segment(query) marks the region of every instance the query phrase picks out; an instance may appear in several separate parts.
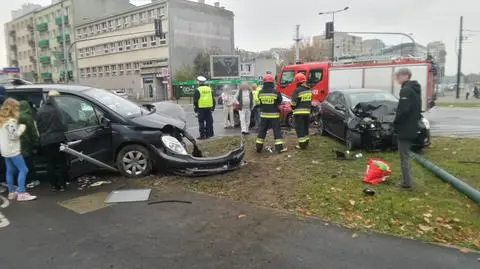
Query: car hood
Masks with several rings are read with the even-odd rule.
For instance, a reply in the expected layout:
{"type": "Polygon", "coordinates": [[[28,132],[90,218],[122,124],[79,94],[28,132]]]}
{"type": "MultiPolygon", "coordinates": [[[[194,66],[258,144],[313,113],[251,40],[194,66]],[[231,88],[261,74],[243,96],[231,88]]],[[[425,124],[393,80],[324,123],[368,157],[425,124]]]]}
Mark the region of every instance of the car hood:
{"type": "Polygon", "coordinates": [[[177,104],[172,102],[159,102],[152,104],[156,110],[155,112],[147,115],[145,115],[132,119],[133,122],[139,125],[150,128],[157,128],[161,129],[169,125],[177,128],[181,130],[186,130],[186,117],[185,112],[183,108],[177,104]]]}
{"type": "Polygon", "coordinates": [[[396,111],[399,102],[385,101],[373,101],[371,102],[362,102],[357,104],[352,110],[355,115],[360,118],[364,118],[368,117],[381,122],[388,123],[393,122],[395,117],[396,111]]]}

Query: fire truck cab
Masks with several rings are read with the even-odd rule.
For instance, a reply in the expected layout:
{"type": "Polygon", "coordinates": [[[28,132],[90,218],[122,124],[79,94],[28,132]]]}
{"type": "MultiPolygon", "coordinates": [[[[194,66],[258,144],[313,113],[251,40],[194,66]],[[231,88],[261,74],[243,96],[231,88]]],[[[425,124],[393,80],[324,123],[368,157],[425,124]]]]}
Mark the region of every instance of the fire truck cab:
{"type": "Polygon", "coordinates": [[[392,60],[370,60],[343,62],[339,63],[321,62],[309,63],[285,66],[282,70],[278,77],[277,86],[277,90],[291,98],[296,87],[293,82],[294,78],[297,73],[304,73],[307,77],[307,82],[313,91],[313,98],[314,102],[319,103],[323,102],[328,95],[329,91],[339,89],[381,89],[389,92],[397,97],[399,96],[400,86],[395,83],[395,72],[401,68],[409,68],[412,72],[412,79],[418,81],[422,87],[422,110],[427,111],[435,105],[435,69],[431,62],[422,60],[407,58],[392,60]]]}

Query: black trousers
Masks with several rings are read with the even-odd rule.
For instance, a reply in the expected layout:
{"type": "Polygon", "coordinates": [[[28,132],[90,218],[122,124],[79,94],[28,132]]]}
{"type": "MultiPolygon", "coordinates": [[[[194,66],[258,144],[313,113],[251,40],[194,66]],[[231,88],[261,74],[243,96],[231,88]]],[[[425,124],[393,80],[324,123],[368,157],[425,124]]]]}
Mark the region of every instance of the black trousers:
{"type": "Polygon", "coordinates": [[[262,152],[265,141],[266,136],[269,129],[272,129],[273,131],[275,142],[275,149],[279,152],[282,152],[284,143],[283,134],[280,127],[280,119],[278,118],[261,118],[260,125],[256,141],[256,144],[257,152],[262,152]]]}
{"type": "Polygon", "coordinates": [[[198,110],[199,131],[201,139],[202,138],[209,138],[214,136],[213,122],[213,118],[212,111],[210,108],[203,108],[198,110]]]}
{"type": "Polygon", "coordinates": [[[54,144],[50,144],[43,147],[43,153],[47,158],[47,175],[50,181],[51,186],[58,189],[58,188],[65,187],[65,182],[69,179],[68,170],[68,156],[64,153],[59,150],[60,146],[60,143],[56,143],[54,144]]]}
{"type": "Polygon", "coordinates": [[[309,139],[309,134],[310,116],[308,115],[294,115],[295,123],[295,128],[298,140],[298,145],[299,143],[300,148],[305,149],[308,147],[309,139]]]}

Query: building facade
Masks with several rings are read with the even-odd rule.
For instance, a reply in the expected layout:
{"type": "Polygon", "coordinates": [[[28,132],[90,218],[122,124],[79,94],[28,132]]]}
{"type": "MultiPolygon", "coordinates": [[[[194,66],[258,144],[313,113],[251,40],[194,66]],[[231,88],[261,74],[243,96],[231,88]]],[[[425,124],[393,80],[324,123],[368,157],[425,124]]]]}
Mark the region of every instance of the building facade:
{"type": "Polygon", "coordinates": [[[11,16],[12,20],[14,20],[28,14],[33,12],[42,8],[42,6],[37,4],[27,3],[25,4],[23,4],[20,9],[14,10],[11,11],[11,16]]]}
{"type": "Polygon", "coordinates": [[[369,40],[364,40],[362,46],[363,44],[363,55],[371,55],[369,56],[377,55],[381,55],[383,51],[386,47],[386,44],[380,39],[367,39],[369,40]]]}
{"type": "MultiPolygon", "coordinates": [[[[67,76],[64,53],[66,48],[75,41],[75,37],[72,33],[76,25],[88,18],[94,18],[119,9],[124,9],[134,6],[127,0],[62,0],[42,8],[32,7],[31,12],[19,17],[13,16],[13,19],[5,24],[6,44],[8,53],[7,57],[10,66],[19,67],[23,73],[25,78],[31,80],[39,82],[62,82],[67,76]]],[[[68,70],[73,80],[76,69],[74,57],[69,57],[68,70]]]]}
{"type": "Polygon", "coordinates": [[[437,42],[432,42],[428,44],[427,45],[427,53],[432,56],[438,68],[437,73],[440,78],[442,78],[445,76],[446,56],[447,55],[446,48],[444,43],[439,41],[435,41],[437,42]]]}
{"type": "MultiPolygon", "coordinates": [[[[335,34],[334,43],[335,41],[334,56],[337,58],[349,56],[357,56],[363,54],[363,41],[362,37],[351,35],[347,33],[337,32],[335,34]]],[[[325,35],[318,36],[312,36],[312,43],[316,46],[323,47],[327,47],[332,48],[332,39],[325,39],[325,35]]]]}
{"type": "Polygon", "coordinates": [[[192,66],[193,61],[198,54],[208,49],[215,48],[226,54],[231,54],[234,50],[233,27],[233,13],[218,6],[212,6],[202,3],[180,0],[164,0],[126,10],[90,21],[78,26],[76,30],[77,45],[75,51],[78,63],[78,75],[80,84],[84,84],[106,89],[119,90],[124,90],[133,98],[143,100],[167,100],[171,95],[170,89],[171,75],[177,70],[185,66],[192,66]],[[161,32],[158,37],[155,33],[155,20],[161,20],[161,32]]]}
{"type": "Polygon", "coordinates": [[[383,50],[383,55],[388,55],[394,57],[411,57],[427,59],[427,48],[424,46],[417,43],[403,43],[401,44],[389,47],[383,50]]]}

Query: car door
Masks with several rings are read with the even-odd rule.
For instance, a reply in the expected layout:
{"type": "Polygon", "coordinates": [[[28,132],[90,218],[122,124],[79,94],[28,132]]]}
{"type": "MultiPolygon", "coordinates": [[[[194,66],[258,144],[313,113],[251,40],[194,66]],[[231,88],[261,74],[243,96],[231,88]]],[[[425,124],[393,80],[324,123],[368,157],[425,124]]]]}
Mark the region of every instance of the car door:
{"type": "Polygon", "coordinates": [[[338,94],[337,104],[335,108],[334,109],[335,113],[334,118],[334,125],[335,135],[340,138],[343,139],[345,136],[345,124],[346,118],[348,111],[346,99],[344,95],[344,94],[339,92],[338,94]]]}
{"type": "MultiPolygon", "coordinates": [[[[55,97],[54,102],[67,129],[65,134],[68,142],[80,142],[70,146],[70,148],[103,163],[110,165],[113,163],[112,140],[112,131],[110,126],[102,126],[101,122],[105,116],[104,112],[90,102],[78,96],[72,95],[62,95],[55,97]]],[[[75,156],[69,154],[71,166],[70,171],[71,176],[74,177],[87,174],[100,169],[100,167],[87,161],[83,158],[75,156]]]]}
{"type": "Polygon", "coordinates": [[[338,96],[338,92],[331,92],[327,98],[326,103],[325,101],[322,105],[322,117],[326,132],[333,133],[334,131],[334,119],[335,113],[334,108],[337,102],[338,96]]]}

